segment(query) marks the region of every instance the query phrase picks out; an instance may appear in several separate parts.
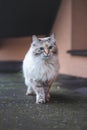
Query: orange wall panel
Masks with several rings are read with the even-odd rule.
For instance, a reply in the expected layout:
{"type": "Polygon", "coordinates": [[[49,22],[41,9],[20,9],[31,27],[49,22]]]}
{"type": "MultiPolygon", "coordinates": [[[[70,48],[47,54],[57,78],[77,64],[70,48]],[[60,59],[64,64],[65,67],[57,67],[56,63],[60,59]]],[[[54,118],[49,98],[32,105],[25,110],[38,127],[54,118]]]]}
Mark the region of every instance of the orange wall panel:
{"type": "Polygon", "coordinates": [[[19,38],[8,38],[0,39],[0,61],[6,61],[11,60],[12,61],[16,60],[17,61],[18,60],[19,61],[23,60],[25,54],[29,48],[31,41],[31,37],[23,37],[19,38]]]}
{"type": "MultiPolygon", "coordinates": [[[[58,13],[53,29],[53,31],[54,31],[56,35],[57,43],[59,50],[59,55],[60,69],[60,73],[63,74],[74,75],[72,76],[86,77],[87,79],[87,57],[75,56],[73,56],[67,53],[67,51],[73,49],[72,47],[73,45],[72,34],[73,36],[72,31],[72,26],[73,22],[72,17],[72,7],[73,3],[72,5],[73,0],[62,0],[62,1],[59,12],[58,13]]],[[[77,5],[80,1],[82,2],[82,0],[79,0],[78,1],[77,5]]],[[[76,35],[79,35],[75,33],[75,37],[77,37],[76,35]]],[[[83,0],[84,3],[85,0],[83,0]]],[[[86,18],[87,16],[87,15],[85,16],[86,18]]],[[[79,14],[80,16],[80,11],[79,14]]],[[[86,44],[87,46],[87,41],[86,44]]],[[[86,33],[85,35],[87,35],[86,33]]],[[[74,24],[75,26],[75,23],[74,24]]],[[[80,29],[80,26],[79,27],[80,29]]],[[[81,40],[81,37],[80,38],[81,40]]]]}

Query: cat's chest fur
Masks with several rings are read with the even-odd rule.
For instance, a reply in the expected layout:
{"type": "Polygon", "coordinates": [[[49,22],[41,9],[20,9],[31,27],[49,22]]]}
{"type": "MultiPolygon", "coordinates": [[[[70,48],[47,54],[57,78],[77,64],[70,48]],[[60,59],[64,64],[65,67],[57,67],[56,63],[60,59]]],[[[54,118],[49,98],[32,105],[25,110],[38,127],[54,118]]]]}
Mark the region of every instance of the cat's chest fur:
{"type": "Polygon", "coordinates": [[[27,78],[31,78],[35,80],[40,80],[44,81],[48,80],[48,81],[53,79],[57,76],[58,72],[58,64],[57,57],[54,57],[54,59],[47,60],[43,60],[38,58],[33,59],[35,58],[33,57],[29,54],[27,54],[23,62],[24,62],[24,69],[23,67],[24,71],[24,76],[26,77],[27,75],[27,78]]]}

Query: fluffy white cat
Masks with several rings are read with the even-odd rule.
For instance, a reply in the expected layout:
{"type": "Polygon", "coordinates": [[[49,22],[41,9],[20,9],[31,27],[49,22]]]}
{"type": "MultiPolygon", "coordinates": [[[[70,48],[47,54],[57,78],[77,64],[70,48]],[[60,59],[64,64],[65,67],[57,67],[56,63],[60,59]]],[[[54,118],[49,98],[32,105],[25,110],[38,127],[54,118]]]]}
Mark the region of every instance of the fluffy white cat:
{"type": "Polygon", "coordinates": [[[37,36],[33,35],[32,38],[32,42],[30,48],[25,56],[24,60],[23,61],[23,74],[25,79],[25,83],[27,87],[27,90],[26,95],[31,95],[29,94],[35,93],[36,95],[36,102],[37,104],[42,103],[44,103],[50,99],[50,95],[49,90],[53,82],[58,74],[59,69],[58,56],[58,52],[56,44],[56,40],[55,39],[54,34],[52,34],[48,37],[42,38],[37,38],[37,36]]]}

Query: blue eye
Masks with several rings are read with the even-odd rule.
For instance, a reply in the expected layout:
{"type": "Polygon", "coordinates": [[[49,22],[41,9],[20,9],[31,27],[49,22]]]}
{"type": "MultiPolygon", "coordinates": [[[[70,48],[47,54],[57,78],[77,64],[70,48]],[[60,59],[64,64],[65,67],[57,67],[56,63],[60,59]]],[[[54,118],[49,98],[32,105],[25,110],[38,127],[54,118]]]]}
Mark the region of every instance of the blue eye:
{"type": "Polygon", "coordinates": [[[44,48],[42,47],[40,47],[40,50],[44,50],[44,48]]]}
{"type": "Polygon", "coordinates": [[[52,46],[49,46],[49,49],[52,49],[52,46]]]}

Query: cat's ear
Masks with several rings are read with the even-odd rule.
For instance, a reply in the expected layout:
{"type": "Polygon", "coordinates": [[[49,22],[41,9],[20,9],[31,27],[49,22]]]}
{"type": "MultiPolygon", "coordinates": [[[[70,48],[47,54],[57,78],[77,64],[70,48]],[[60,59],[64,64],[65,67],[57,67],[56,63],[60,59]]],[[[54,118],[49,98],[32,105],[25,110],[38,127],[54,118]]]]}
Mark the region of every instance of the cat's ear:
{"type": "Polygon", "coordinates": [[[55,35],[53,32],[50,36],[51,42],[55,43],[56,42],[55,35]]]}
{"type": "Polygon", "coordinates": [[[32,41],[38,41],[38,37],[35,35],[32,36],[32,41]]]}

